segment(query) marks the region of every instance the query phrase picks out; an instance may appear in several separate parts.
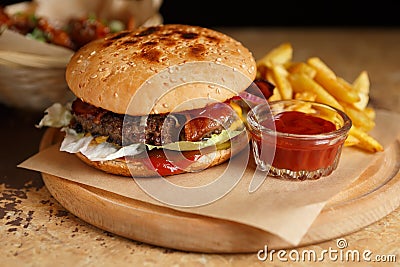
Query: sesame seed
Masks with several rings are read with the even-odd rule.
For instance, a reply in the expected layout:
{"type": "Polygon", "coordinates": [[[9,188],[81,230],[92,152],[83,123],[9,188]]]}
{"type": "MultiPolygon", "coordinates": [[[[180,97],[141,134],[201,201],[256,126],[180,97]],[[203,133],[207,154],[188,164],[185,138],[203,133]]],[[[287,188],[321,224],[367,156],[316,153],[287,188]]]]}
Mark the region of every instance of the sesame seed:
{"type": "Polygon", "coordinates": [[[248,70],[248,71],[250,74],[253,73],[255,69],[254,66],[251,66],[248,70]]]}

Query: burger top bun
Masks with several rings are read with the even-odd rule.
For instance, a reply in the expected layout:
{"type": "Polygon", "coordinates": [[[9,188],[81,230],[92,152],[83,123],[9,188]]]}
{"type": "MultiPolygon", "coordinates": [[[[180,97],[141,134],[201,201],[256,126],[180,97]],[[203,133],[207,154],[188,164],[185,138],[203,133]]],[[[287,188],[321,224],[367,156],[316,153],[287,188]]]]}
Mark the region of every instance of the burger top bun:
{"type": "Polygon", "coordinates": [[[84,101],[98,107],[117,113],[139,116],[188,110],[201,107],[210,102],[223,101],[246,89],[253,81],[256,75],[256,63],[251,52],[238,41],[222,33],[202,27],[176,24],[137,28],[133,31],[124,31],[92,42],[83,47],[73,55],[66,69],[66,80],[73,93],[84,101]]]}

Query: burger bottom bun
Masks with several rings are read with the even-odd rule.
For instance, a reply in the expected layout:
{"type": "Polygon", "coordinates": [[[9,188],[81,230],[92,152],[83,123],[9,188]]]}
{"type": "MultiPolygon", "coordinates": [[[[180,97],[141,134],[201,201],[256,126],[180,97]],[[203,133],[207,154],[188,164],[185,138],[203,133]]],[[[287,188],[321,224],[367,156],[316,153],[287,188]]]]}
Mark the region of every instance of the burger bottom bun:
{"type": "MultiPolygon", "coordinates": [[[[74,154],[81,160],[88,165],[104,172],[117,175],[131,177],[155,177],[160,175],[155,169],[139,160],[131,160],[119,159],[103,161],[92,161],[79,152],[74,154]]],[[[244,149],[248,144],[248,137],[246,131],[230,141],[235,143],[234,149],[231,147],[225,149],[217,150],[207,153],[202,153],[201,160],[195,161],[184,169],[170,175],[204,170],[223,163],[244,149]]]]}

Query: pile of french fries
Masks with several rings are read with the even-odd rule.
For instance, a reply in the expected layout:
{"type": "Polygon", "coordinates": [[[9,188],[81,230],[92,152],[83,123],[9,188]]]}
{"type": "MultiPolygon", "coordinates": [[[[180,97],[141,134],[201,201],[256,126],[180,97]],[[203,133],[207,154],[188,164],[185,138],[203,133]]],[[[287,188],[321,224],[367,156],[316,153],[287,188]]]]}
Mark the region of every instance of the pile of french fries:
{"type": "Polygon", "coordinates": [[[323,61],[318,57],[311,57],[304,61],[297,62],[293,61],[293,46],[289,43],[284,43],[267,52],[267,54],[257,61],[257,77],[266,79],[275,85],[273,93],[269,100],[272,101],[286,99],[298,99],[319,102],[335,107],[345,112],[350,118],[353,124],[349,132],[349,135],[345,142],[345,146],[354,146],[373,153],[379,151],[383,151],[383,146],[374,138],[368,132],[375,127],[375,111],[372,107],[368,106],[369,99],[370,81],[367,71],[362,71],[355,80],[351,83],[339,76],[323,61]]]}

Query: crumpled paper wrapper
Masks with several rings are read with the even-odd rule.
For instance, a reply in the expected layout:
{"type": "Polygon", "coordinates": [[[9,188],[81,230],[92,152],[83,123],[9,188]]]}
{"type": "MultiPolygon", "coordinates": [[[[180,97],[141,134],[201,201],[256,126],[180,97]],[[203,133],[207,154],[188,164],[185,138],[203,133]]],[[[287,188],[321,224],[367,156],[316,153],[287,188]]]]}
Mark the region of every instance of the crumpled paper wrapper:
{"type": "MultiPolygon", "coordinates": [[[[145,178],[140,181],[140,187],[136,179],[116,176],[107,174],[85,165],[76,156],[59,151],[59,143],[42,151],[21,163],[19,167],[51,174],[66,179],[98,188],[131,198],[158,205],[186,212],[233,221],[259,228],[283,239],[294,246],[298,245],[328,201],[353,182],[374,162],[380,158],[385,152],[370,154],[354,148],[348,147],[344,148],[338,168],[329,176],[312,181],[289,181],[268,177],[256,191],[249,193],[249,187],[255,173],[255,166],[251,155],[241,153],[229,161],[234,164],[249,160],[244,172],[238,168],[237,173],[241,174],[241,179],[233,185],[233,189],[214,201],[208,204],[189,207],[170,205],[153,197],[142,190],[143,185],[156,186],[161,178],[145,178]]],[[[400,114],[377,110],[376,128],[370,133],[383,144],[385,148],[396,143],[400,133],[400,125],[392,122],[400,121],[400,114]]],[[[207,185],[222,174],[227,168],[227,163],[200,172],[177,175],[168,178],[168,182],[188,187],[207,185]]],[[[192,198],[193,203],[198,203],[202,199],[194,199],[196,194],[189,195],[178,194],[160,187],[160,192],[154,192],[161,200],[168,199],[169,203],[182,203],[182,198],[192,198]]],[[[204,197],[214,193],[212,189],[203,193],[204,197]]]]}

